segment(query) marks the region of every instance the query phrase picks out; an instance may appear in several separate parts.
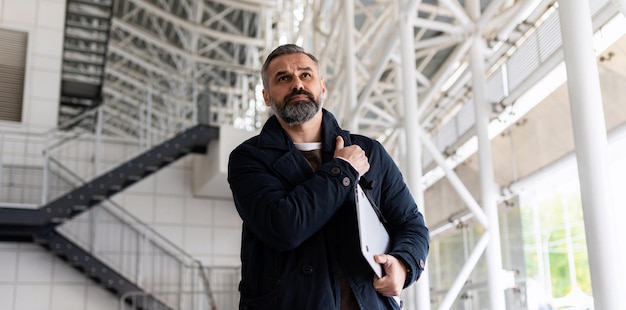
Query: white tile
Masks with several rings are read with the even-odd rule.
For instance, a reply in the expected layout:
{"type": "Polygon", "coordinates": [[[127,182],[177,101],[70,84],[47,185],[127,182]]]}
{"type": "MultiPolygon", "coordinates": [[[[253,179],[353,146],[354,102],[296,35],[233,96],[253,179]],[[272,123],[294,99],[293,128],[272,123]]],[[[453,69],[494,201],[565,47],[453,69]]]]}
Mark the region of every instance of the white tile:
{"type": "MultiPolygon", "coordinates": [[[[37,113],[45,113],[50,111],[44,106],[50,103],[47,100],[58,100],[59,96],[60,82],[60,72],[53,72],[38,70],[32,70],[31,78],[32,84],[30,89],[31,93],[29,97],[46,101],[42,102],[38,106],[36,102],[31,102],[33,111],[37,113]]],[[[56,108],[56,105],[52,106],[56,108]]]]}
{"type": "Polygon", "coordinates": [[[22,23],[35,24],[37,13],[37,0],[4,0],[4,7],[2,11],[2,15],[3,21],[16,21],[22,23]]]}
{"type": "Polygon", "coordinates": [[[241,227],[242,221],[239,215],[233,202],[232,201],[218,200],[214,200],[214,215],[213,222],[216,227],[230,227],[235,228],[241,227]]]}
{"type": "Polygon", "coordinates": [[[46,282],[50,282],[52,277],[52,262],[53,256],[49,253],[41,251],[43,252],[22,252],[19,254],[18,277],[18,281],[46,282]]]}
{"type": "Polygon", "coordinates": [[[45,251],[41,246],[34,243],[29,242],[27,243],[20,243],[19,246],[19,250],[23,252],[45,252],[45,251]]]}
{"type": "Polygon", "coordinates": [[[40,310],[49,309],[50,293],[51,287],[47,285],[18,285],[16,295],[15,308],[21,310],[40,310]]]}
{"type": "Polygon", "coordinates": [[[0,282],[8,282],[15,281],[16,279],[17,256],[17,252],[1,251],[0,254],[0,266],[2,266],[0,269],[0,282]]]}
{"type": "Polygon", "coordinates": [[[0,242],[0,250],[17,250],[18,248],[18,244],[14,242],[0,242]]]}
{"type": "Polygon", "coordinates": [[[57,56],[36,55],[38,56],[32,57],[32,68],[39,70],[53,72],[60,72],[62,64],[62,58],[57,56]]]}
{"type": "Polygon", "coordinates": [[[184,231],[185,235],[184,250],[193,255],[200,254],[208,254],[212,253],[212,238],[213,230],[209,228],[195,227],[185,227],[184,231]]]}
{"type": "Polygon", "coordinates": [[[53,310],[80,310],[84,309],[85,300],[86,298],[86,287],[79,285],[57,285],[52,286],[52,295],[50,309],[53,310]]]}
{"type": "Polygon", "coordinates": [[[117,297],[100,286],[91,285],[87,287],[87,305],[86,310],[104,310],[119,309],[119,301],[117,297]]]}
{"type": "Polygon", "coordinates": [[[125,151],[125,147],[123,144],[115,143],[105,143],[102,148],[102,160],[111,162],[119,164],[123,162],[126,157],[125,151]]]}
{"type": "Polygon", "coordinates": [[[39,6],[37,20],[37,24],[41,26],[49,27],[55,29],[63,30],[65,21],[65,6],[63,2],[58,2],[39,0],[39,6]]]}
{"type": "Polygon", "coordinates": [[[157,172],[156,179],[157,177],[157,192],[165,194],[184,194],[190,192],[190,177],[186,177],[185,170],[168,168],[169,169],[163,169],[157,172]]]}
{"type": "Polygon", "coordinates": [[[215,255],[209,254],[194,254],[193,257],[197,260],[204,266],[213,266],[213,256],[215,255]]]}
{"type": "Polygon", "coordinates": [[[71,267],[68,263],[64,261],[59,258],[55,257],[53,261],[53,279],[54,283],[77,284],[84,284],[90,281],[86,276],[74,268],[71,267]]]}
{"type": "Polygon", "coordinates": [[[64,34],[62,28],[58,29],[49,29],[39,27],[35,32],[34,43],[34,47],[33,45],[35,55],[40,55],[55,56],[62,57],[63,47],[64,34]]]}
{"type": "Polygon", "coordinates": [[[149,176],[135,183],[129,187],[124,191],[127,193],[146,193],[150,194],[154,193],[155,187],[156,177],[156,173],[155,175],[154,173],[149,176]]]}
{"type": "Polygon", "coordinates": [[[147,223],[154,223],[154,214],[155,212],[153,202],[155,198],[151,195],[144,195],[129,193],[125,193],[123,203],[121,204],[123,208],[139,219],[147,223]]]}
{"type": "Polygon", "coordinates": [[[240,253],[241,239],[241,229],[221,228],[214,228],[214,234],[213,253],[218,253],[221,255],[237,255],[240,253]]]}
{"type": "Polygon", "coordinates": [[[213,212],[212,201],[207,199],[201,199],[189,198],[185,200],[185,224],[193,224],[210,226],[212,222],[213,212]]]}
{"type": "Polygon", "coordinates": [[[241,263],[239,255],[217,255],[217,254],[212,258],[213,266],[228,267],[237,267],[241,266],[241,263]]]}
{"type": "Polygon", "coordinates": [[[155,205],[155,223],[183,224],[184,208],[184,198],[160,196],[156,198],[155,205]]]}
{"type": "Polygon", "coordinates": [[[0,284],[0,309],[5,309],[9,310],[14,309],[14,299],[15,289],[14,285],[10,285],[0,284]]]}
{"type": "Polygon", "coordinates": [[[182,248],[183,241],[184,235],[184,228],[181,226],[172,226],[156,225],[154,228],[160,235],[164,237],[179,248],[182,248]]]}

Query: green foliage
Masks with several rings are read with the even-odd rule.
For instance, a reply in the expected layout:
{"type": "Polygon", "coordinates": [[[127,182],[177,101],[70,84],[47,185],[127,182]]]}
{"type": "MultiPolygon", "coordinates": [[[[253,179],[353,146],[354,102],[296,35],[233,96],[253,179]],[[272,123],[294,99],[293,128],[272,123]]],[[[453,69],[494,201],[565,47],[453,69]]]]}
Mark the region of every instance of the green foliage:
{"type": "Polygon", "coordinates": [[[522,218],[522,225],[524,229],[524,248],[527,277],[539,280],[550,281],[552,297],[563,297],[571,291],[573,285],[578,285],[586,294],[591,294],[591,284],[585,234],[583,222],[583,212],[579,193],[554,193],[537,198],[534,202],[523,205],[521,210],[522,218]],[[571,243],[574,261],[575,283],[570,280],[570,269],[568,255],[568,245],[566,233],[566,219],[569,223],[571,243]]]}

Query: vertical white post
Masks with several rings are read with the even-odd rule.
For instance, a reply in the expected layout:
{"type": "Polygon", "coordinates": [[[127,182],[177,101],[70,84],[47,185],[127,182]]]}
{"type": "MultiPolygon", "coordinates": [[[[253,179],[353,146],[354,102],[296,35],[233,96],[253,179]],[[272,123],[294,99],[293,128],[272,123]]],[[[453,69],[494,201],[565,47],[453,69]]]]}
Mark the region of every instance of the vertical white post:
{"type": "Polygon", "coordinates": [[[623,260],[615,250],[615,246],[623,239],[615,233],[616,225],[610,191],[608,168],[608,146],[598,71],[593,46],[591,15],[588,0],[569,0],[558,2],[563,43],[563,50],[566,67],[568,88],[581,193],[584,220],[595,309],[626,309],[626,299],[621,281],[624,277],[623,260]]]}
{"type": "Polygon", "coordinates": [[[151,148],[152,146],[152,124],[151,126],[152,120],[152,80],[148,86],[148,92],[146,118],[146,146],[145,144],[146,149],[151,148]]]}
{"type": "Polygon", "coordinates": [[[96,123],[96,130],[95,134],[96,134],[95,140],[94,151],[94,160],[93,177],[98,176],[100,172],[101,155],[100,152],[102,140],[101,138],[102,134],[103,118],[104,109],[102,105],[97,108],[96,115],[97,120],[96,123]]]}
{"type": "Polygon", "coordinates": [[[358,131],[358,124],[359,122],[357,113],[357,97],[356,74],[356,58],[354,43],[354,0],[347,0],[343,2],[344,6],[344,17],[345,21],[344,28],[344,43],[345,49],[344,53],[345,61],[344,67],[345,73],[345,87],[347,99],[347,115],[352,115],[348,117],[349,123],[345,125],[349,131],[356,132],[358,131]]]}
{"type": "Polygon", "coordinates": [[[502,279],[503,274],[499,224],[497,205],[498,191],[495,181],[491,147],[488,131],[488,125],[490,121],[490,103],[487,102],[485,93],[486,85],[484,56],[486,48],[484,39],[477,35],[473,39],[470,51],[474,105],[475,109],[475,126],[478,143],[479,173],[481,192],[481,203],[489,222],[488,230],[490,238],[486,253],[487,271],[490,302],[490,309],[506,309],[502,279]]]}
{"type": "Polygon", "coordinates": [[[49,165],[50,157],[50,143],[53,133],[49,131],[47,135],[46,133],[45,145],[43,153],[44,157],[42,176],[42,181],[41,204],[42,206],[46,204],[48,199],[49,186],[49,171],[50,163],[49,165]]]}
{"type": "MultiPolygon", "coordinates": [[[[424,189],[420,181],[423,175],[422,166],[422,150],[419,135],[419,125],[417,86],[415,56],[415,37],[413,25],[413,15],[416,14],[415,7],[418,1],[408,0],[406,6],[398,5],[399,13],[400,40],[402,72],[402,83],[404,107],[404,126],[407,152],[405,157],[407,173],[407,184],[414,197],[421,212],[425,217],[424,193],[424,189]]],[[[428,270],[424,270],[421,275],[419,281],[414,285],[410,287],[409,296],[416,300],[407,300],[408,304],[406,309],[412,309],[427,310],[431,309],[430,298],[430,290],[428,270]]]]}

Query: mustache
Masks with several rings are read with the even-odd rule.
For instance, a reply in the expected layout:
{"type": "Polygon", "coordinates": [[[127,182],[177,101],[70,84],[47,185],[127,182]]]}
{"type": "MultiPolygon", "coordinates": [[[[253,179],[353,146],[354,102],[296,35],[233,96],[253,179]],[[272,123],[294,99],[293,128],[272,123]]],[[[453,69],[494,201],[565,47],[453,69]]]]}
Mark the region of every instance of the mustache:
{"type": "Polygon", "coordinates": [[[300,90],[295,90],[290,93],[289,95],[285,96],[283,103],[288,103],[292,98],[298,95],[306,95],[309,100],[313,102],[315,102],[315,98],[313,94],[303,89],[298,89],[300,90]]]}

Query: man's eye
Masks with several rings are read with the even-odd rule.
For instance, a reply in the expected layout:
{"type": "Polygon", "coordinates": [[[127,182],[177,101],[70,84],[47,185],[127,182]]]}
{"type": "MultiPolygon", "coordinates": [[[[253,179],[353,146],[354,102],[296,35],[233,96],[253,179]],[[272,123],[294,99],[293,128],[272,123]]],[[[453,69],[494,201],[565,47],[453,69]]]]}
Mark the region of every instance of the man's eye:
{"type": "Polygon", "coordinates": [[[309,73],[303,73],[302,76],[305,77],[311,77],[311,74],[309,73]]]}
{"type": "Polygon", "coordinates": [[[288,77],[286,76],[282,76],[278,78],[278,81],[284,81],[288,80],[288,77]]]}

